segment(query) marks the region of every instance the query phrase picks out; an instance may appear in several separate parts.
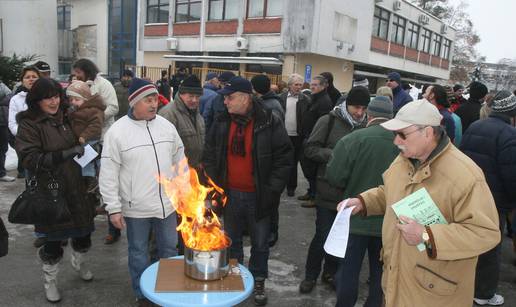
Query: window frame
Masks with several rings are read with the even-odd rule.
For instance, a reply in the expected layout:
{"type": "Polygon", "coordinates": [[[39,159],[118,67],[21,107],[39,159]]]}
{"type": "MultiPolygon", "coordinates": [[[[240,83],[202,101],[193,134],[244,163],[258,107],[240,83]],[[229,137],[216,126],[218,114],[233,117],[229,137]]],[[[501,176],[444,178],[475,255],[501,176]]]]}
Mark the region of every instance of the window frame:
{"type": "Polygon", "coordinates": [[[420,30],[421,35],[420,36],[422,40],[422,42],[420,45],[421,49],[418,49],[421,51],[430,54],[430,50],[432,43],[432,37],[433,32],[427,28],[421,27],[421,32],[420,30]],[[428,34],[428,36],[424,35],[427,34],[428,34]]]}
{"type": "Polygon", "coordinates": [[[421,26],[416,23],[409,21],[409,25],[407,28],[406,44],[407,47],[413,49],[418,50],[419,44],[420,34],[421,30],[421,26]],[[415,47],[413,47],[414,43],[414,37],[415,39],[415,47]]]}
{"type": "Polygon", "coordinates": [[[442,51],[442,58],[449,60],[450,56],[451,49],[452,43],[452,41],[444,37],[443,36],[442,51]]]}
{"type": "Polygon", "coordinates": [[[407,23],[407,19],[399,15],[395,14],[393,14],[392,23],[392,28],[390,41],[396,44],[403,45],[404,45],[405,41],[405,35],[407,23]],[[402,29],[401,33],[400,33],[399,29],[402,29]],[[401,35],[401,39],[400,40],[399,35],[401,35]]]}
{"type": "Polygon", "coordinates": [[[389,35],[389,28],[391,17],[391,12],[381,7],[377,6],[375,6],[375,8],[373,16],[373,31],[375,27],[376,22],[378,25],[376,33],[372,33],[373,36],[386,40],[388,39],[389,35]],[[387,31],[386,29],[385,37],[381,36],[381,29],[382,21],[386,23],[387,31]],[[383,13],[386,13],[387,16],[385,18],[383,13]]]}
{"type": "Polygon", "coordinates": [[[250,8],[249,1],[253,1],[251,0],[246,0],[245,5],[246,3],[246,19],[261,19],[270,18],[279,17],[283,16],[283,12],[279,15],[267,15],[268,2],[271,1],[278,1],[276,0],[263,0],[264,4],[263,5],[263,15],[261,16],[254,16],[250,17],[249,14],[249,6],[250,8]]]}
{"type": "Polygon", "coordinates": [[[57,8],[58,13],[57,14],[57,26],[58,30],[71,30],[71,6],[69,5],[58,5],[57,8]],[[63,18],[59,18],[59,11],[61,11],[62,17],[63,18]],[[68,14],[68,25],[67,22],[67,12],[68,14]],[[64,27],[60,28],[61,24],[64,27]]]}
{"type": "Polygon", "coordinates": [[[434,33],[432,41],[432,55],[435,56],[439,57],[441,56],[441,52],[443,40],[443,36],[440,35],[436,33],[434,33]]]}
{"type": "Polygon", "coordinates": [[[201,12],[202,10],[203,1],[201,0],[175,0],[174,22],[175,23],[183,23],[196,22],[200,22],[201,18],[200,16],[199,19],[192,19],[191,16],[191,5],[200,3],[201,5],[201,12]],[[177,14],[178,10],[177,9],[179,5],[185,5],[188,7],[187,14],[187,20],[185,21],[177,21],[177,14]]]}
{"type": "Polygon", "coordinates": [[[168,23],[169,18],[170,6],[170,1],[172,0],[168,0],[168,3],[165,4],[161,2],[166,0],[156,0],[158,4],[153,5],[149,5],[150,0],[146,0],[146,24],[157,23],[168,23]],[[154,21],[150,22],[149,19],[149,9],[153,9],[151,8],[157,8],[158,10],[157,19],[158,17],[157,21],[154,21]],[[167,18],[165,21],[161,21],[159,11],[160,13],[160,8],[166,6],[167,8],[167,18]]]}
{"type": "Polygon", "coordinates": [[[239,17],[233,18],[226,18],[226,6],[227,0],[208,0],[208,10],[207,21],[220,21],[237,20],[238,18],[239,17]],[[212,8],[211,7],[211,3],[213,3],[214,2],[222,2],[222,18],[220,19],[211,19],[210,17],[212,8]]]}

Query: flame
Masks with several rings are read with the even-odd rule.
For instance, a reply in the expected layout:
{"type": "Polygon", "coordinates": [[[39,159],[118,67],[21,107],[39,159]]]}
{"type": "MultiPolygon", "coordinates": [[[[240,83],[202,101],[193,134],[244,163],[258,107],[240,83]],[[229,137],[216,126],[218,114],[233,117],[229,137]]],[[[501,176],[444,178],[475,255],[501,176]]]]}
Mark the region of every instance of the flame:
{"type": "Polygon", "coordinates": [[[181,233],[185,245],[189,248],[201,251],[210,251],[223,249],[230,245],[230,240],[224,232],[217,216],[207,205],[218,206],[217,202],[211,199],[215,197],[220,197],[223,207],[227,200],[223,190],[219,187],[206,175],[209,186],[205,186],[200,183],[196,170],[188,166],[186,157],[177,165],[172,169],[178,176],[171,178],[160,177],[159,181],[164,188],[167,196],[178,213],[181,217],[181,221],[177,228],[181,233]]]}

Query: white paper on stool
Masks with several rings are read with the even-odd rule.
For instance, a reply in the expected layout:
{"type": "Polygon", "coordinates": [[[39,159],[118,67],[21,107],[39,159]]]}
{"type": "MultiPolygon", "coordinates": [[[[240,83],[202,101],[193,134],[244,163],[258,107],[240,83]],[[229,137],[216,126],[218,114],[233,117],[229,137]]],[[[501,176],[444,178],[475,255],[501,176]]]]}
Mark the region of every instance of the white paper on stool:
{"type": "Polygon", "coordinates": [[[348,242],[350,223],[350,219],[351,213],[354,207],[345,208],[348,200],[344,200],[342,206],[344,208],[339,211],[334,221],[328,236],[324,245],[324,249],[327,253],[337,257],[344,258],[345,256],[348,242]]]}

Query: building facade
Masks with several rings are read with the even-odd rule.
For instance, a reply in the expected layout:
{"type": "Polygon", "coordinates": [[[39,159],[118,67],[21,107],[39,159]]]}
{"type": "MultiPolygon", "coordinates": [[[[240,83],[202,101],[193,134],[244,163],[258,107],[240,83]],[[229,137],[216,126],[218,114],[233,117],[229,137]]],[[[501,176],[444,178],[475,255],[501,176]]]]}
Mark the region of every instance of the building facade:
{"type": "Polygon", "coordinates": [[[406,1],[382,0],[355,1],[349,0],[150,0],[140,0],[138,7],[138,42],[137,65],[166,67],[172,63],[164,55],[264,56],[280,58],[283,63],[280,67],[254,64],[186,63],[192,66],[198,66],[281,74],[285,76],[295,72],[305,76],[307,80],[320,72],[329,71],[334,74],[336,87],[348,90],[355,75],[365,75],[370,81],[372,90],[384,83],[386,74],[393,70],[399,71],[405,80],[411,82],[434,82],[438,79],[448,80],[455,30],[446,26],[443,22],[406,1]]]}

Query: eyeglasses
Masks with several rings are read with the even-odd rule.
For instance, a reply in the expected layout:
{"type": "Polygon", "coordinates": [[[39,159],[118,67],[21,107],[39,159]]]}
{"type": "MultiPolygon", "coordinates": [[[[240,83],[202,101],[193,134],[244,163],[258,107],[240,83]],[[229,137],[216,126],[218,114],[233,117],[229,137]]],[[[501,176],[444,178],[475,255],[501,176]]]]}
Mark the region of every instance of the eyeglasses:
{"type": "Polygon", "coordinates": [[[393,131],[395,137],[398,136],[403,140],[406,140],[408,135],[412,134],[425,128],[423,127],[419,127],[419,128],[413,131],[406,133],[399,131],[393,131]]]}

